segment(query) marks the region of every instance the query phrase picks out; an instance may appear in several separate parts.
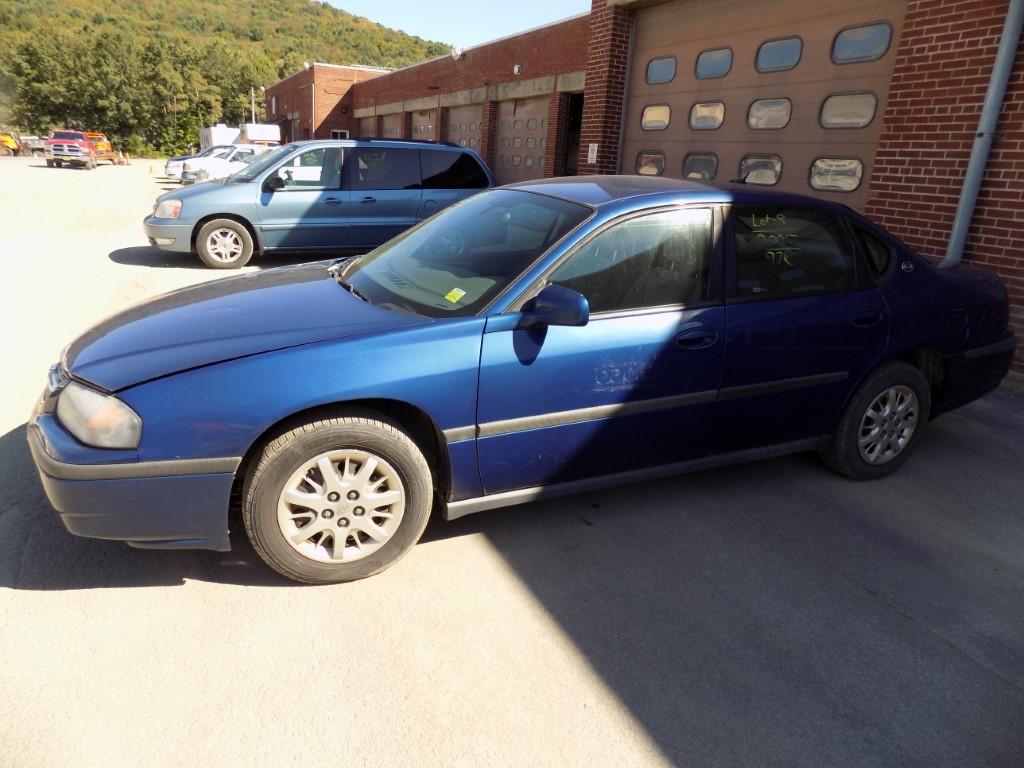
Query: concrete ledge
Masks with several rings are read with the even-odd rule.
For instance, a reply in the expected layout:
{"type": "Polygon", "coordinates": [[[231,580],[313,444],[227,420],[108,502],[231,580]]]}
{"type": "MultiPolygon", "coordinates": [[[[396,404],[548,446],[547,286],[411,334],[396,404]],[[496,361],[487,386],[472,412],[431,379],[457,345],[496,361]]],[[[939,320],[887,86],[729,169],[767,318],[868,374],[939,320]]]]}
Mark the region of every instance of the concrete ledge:
{"type": "Polygon", "coordinates": [[[504,101],[512,99],[519,99],[551,94],[554,90],[555,84],[555,76],[544,77],[499,84],[487,87],[488,99],[494,101],[504,101]]]}
{"type": "Polygon", "coordinates": [[[586,78],[586,70],[568,73],[558,75],[556,89],[559,92],[580,92],[584,91],[586,78]]]}

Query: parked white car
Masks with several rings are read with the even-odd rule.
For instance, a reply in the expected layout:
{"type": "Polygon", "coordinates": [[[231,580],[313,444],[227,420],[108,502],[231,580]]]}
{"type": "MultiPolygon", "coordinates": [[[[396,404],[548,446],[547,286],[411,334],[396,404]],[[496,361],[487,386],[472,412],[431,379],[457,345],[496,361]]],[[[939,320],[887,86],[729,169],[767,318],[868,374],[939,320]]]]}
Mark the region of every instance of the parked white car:
{"type": "Polygon", "coordinates": [[[223,145],[212,146],[196,154],[185,156],[172,157],[166,161],[164,176],[168,178],[177,179],[181,179],[182,174],[185,163],[194,160],[211,156],[217,153],[223,152],[232,148],[231,144],[221,144],[223,145]]]}
{"type": "Polygon", "coordinates": [[[201,181],[214,180],[224,178],[240,170],[257,156],[269,151],[268,147],[252,144],[234,145],[223,151],[214,153],[208,156],[185,161],[181,180],[182,184],[191,184],[201,181]]]}

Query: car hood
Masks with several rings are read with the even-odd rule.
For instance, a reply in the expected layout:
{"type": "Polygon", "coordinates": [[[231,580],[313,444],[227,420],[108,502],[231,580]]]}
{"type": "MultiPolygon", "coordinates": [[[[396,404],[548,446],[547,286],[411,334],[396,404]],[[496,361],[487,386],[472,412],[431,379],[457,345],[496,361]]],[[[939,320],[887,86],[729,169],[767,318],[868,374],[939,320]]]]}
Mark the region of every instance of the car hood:
{"type": "Polygon", "coordinates": [[[156,204],[166,199],[172,199],[184,201],[193,198],[199,197],[216,188],[218,189],[224,186],[223,180],[205,181],[199,184],[193,185],[171,190],[163,193],[156,198],[156,204]]]}
{"type": "Polygon", "coordinates": [[[326,272],[327,261],[221,279],[169,293],[106,319],[75,340],[65,351],[63,363],[73,376],[113,391],[181,371],[282,348],[432,322],[428,319],[387,310],[369,304],[351,295],[326,272]]]}

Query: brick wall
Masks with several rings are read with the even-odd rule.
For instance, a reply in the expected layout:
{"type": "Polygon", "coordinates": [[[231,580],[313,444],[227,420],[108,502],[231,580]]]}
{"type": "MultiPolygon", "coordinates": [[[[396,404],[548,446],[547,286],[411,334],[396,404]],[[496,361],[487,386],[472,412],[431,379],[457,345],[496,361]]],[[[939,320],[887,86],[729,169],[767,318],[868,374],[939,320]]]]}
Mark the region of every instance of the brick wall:
{"type": "Polygon", "coordinates": [[[478,87],[548,76],[586,69],[589,18],[580,17],[467,50],[458,61],[444,57],[397,71],[377,80],[360,84],[354,91],[354,106],[361,108],[470,89],[478,87]],[[523,68],[518,76],[513,74],[514,64],[520,64],[523,68]],[[429,86],[437,86],[439,90],[431,90],[429,86]]]}
{"type": "Polygon", "coordinates": [[[310,138],[330,138],[332,130],[348,130],[353,136],[356,132],[356,122],[353,118],[352,85],[380,76],[382,71],[353,67],[326,65],[316,63],[308,70],[303,70],[266,89],[267,122],[281,124],[283,138],[297,140],[304,138],[304,131],[308,129],[310,138]],[[290,135],[291,120],[288,115],[298,112],[299,132],[295,137],[290,135]],[[313,88],[315,88],[316,115],[313,114],[313,88]],[[273,100],[276,96],[276,112],[273,111],[273,100]]]}
{"type": "MultiPolygon", "coordinates": [[[[1009,0],[909,0],[884,119],[885,123],[871,181],[867,214],[921,253],[939,256],[944,255],[1009,0]]],[[[998,272],[1011,295],[1011,322],[1020,337],[1024,338],[1024,51],[1018,50],[964,255],[966,260],[998,272]]],[[[1014,369],[1024,373],[1024,356],[1018,354],[1014,369]]]]}
{"type": "Polygon", "coordinates": [[[579,174],[603,174],[616,173],[618,168],[623,101],[627,76],[633,12],[619,7],[609,7],[606,0],[592,0],[586,80],[580,145],[579,174]],[[589,144],[598,144],[597,162],[587,163],[589,144]]]}

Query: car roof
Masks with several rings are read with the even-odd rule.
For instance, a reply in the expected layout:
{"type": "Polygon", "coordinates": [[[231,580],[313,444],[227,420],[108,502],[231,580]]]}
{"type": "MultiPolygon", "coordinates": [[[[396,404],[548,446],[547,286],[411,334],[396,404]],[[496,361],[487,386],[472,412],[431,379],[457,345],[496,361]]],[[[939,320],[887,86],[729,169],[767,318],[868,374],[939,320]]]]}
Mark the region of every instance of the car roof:
{"type": "Polygon", "coordinates": [[[696,181],[637,175],[602,175],[539,179],[507,185],[501,188],[523,190],[556,197],[594,207],[599,207],[629,201],[643,202],[644,207],[661,203],[677,203],[682,201],[714,203],[793,204],[849,210],[846,206],[800,194],[780,191],[760,186],[737,183],[718,185],[696,181]]]}
{"type": "Polygon", "coordinates": [[[292,142],[285,145],[291,147],[316,146],[345,146],[349,147],[362,145],[388,147],[419,148],[429,148],[450,151],[473,152],[470,148],[461,146],[450,142],[440,142],[428,140],[365,137],[358,138],[305,140],[292,142]]]}

